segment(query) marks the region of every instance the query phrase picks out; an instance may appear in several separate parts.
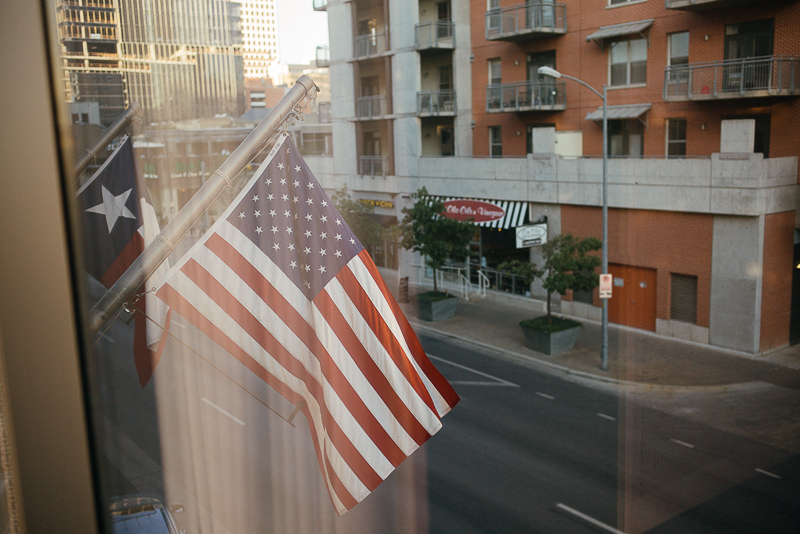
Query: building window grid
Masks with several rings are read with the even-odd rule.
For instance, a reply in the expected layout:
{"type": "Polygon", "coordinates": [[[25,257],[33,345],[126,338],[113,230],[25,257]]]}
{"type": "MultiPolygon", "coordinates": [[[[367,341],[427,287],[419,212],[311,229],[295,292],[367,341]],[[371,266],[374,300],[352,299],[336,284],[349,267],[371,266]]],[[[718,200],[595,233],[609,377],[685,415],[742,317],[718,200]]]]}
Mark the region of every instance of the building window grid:
{"type": "Polygon", "coordinates": [[[647,39],[642,38],[638,39],[626,40],[611,42],[608,48],[608,72],[609,86],[614,87],[634,85],[646,85],[647,48],[648,50],[647,39]]]}
{"type": "Polygon", "coordinates": [[[494,158],[498,157],[502,157],[502,126],[490,126],[488,130],[489,132],[489,153],[490,157],[494,158]]]}
{"type": "Polygon", "coordinates": [[[685,157],[687,145],[687,120],[683,118],[666,119],[666,156],[672,158],[685,157]]]}

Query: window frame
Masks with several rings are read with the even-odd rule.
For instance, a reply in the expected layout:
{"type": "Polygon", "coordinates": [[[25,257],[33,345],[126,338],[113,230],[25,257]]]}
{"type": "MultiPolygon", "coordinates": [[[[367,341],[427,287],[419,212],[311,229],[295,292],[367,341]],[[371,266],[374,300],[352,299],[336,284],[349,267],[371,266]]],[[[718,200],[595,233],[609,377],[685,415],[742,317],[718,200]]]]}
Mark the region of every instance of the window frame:
{"type": "Polygon", "coordinates": [[[674,159],[687,157],[686,151],[688,144],[688,123],[687,118],[683,117],[665,118],[665,157],[674,159]],[[672,139],[671,134],[672,130],[670,125],[680,123],[678,122],[683,122],[683,139],[672,139]],[[683,149],[683,153],[674,155],[670,154],[670,147],[682,145],[683,149]]]}
{"type": "MultiPolygon", "coordinates": [[[[607,78],[608,88],[646,87],[647,83],[647,65],[649,44],[647,38],[642,37],[616,40],[609,42],[606,47],[607,57],[607,78]],[[626,47],[625,75],[626,83],[612,83],[612,62],[613,46],[625,43],[626,47]],[[635,62],[631,62],[631,43],[643,43],[645,52],[644,67],[644,81],[640,82],[631,82],[632,66],[633,63],[639,63],[639,61],[635,62]]],[[[621,61],[618,65],[622,65],[621,61]]]]}
{"type": "Polygon", "coordinates": [[[502,157],[502,150],[503,146],[502,139],[502,125],[492,125],[488,127],[489,155],[490,158],[498,158],[502,157]],[[499,148],[499,153],[495,154],[495,148],[499,148]]]}

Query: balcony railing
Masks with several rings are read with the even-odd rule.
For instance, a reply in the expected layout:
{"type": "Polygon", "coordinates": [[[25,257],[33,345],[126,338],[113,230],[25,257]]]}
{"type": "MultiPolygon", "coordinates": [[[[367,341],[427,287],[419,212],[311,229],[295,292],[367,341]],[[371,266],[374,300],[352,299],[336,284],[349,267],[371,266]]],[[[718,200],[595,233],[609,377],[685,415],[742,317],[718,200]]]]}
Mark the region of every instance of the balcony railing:
{"type": "Polygon", "coordinates": [[[316,46],[316,66],[319,68],[330,67],[330,50],[328,46],[316,46]]]}
{"type": "Polygon", "coordinates": [[[734,98],[753,98],[780,95],[800,95],[800,57],[766,56],[755,58],[739,59],[665,67],[663,98],[668,101],[729,99],[734,98]]]}
{"type": "Polygon", "coordinates": [[[486,106],[487,112],[511,112],[541,110],[549,110],[558,111],[566,109],[566,84],[562,81],[543,82],[537,81],[491,85],[487,86],[486,106]]]}
{"type": "Polygon", "coordinates": [[[424,115],[451,116],[455,115],[456,105],[456,96],[455,91],[422,91],[417,93],[417,115],[424,115]]]}
{"type": "Polygon", "coordinates": [[[388,156],[359,156],[359,174],[363,176],[372,176],[385,177],[388,163],[388,156]]]}
{"type": "Polygon", "coordinates": [[[494,9],[485,13],[485,39],[490,40],[521,40],[557,34],[565,34],[567,30],[566,11],[566,5],[549,2],[531,2],[502,9],[494,9]]]}
{"type": "Polygon", "coordinates": [[[377,56],[385,53],[388,49],[388,33],[384,31],[371,34],[367,34],[356,37],[354,43],[354,59],[360,59],[377,56]]]}
{"type": "Polygon", "coordinates": [[[416,50],[437,49],[451,49],[455,47],[455,41],[454,30],[455,26],[453,22],[445,21],[437,21],[418,24],[416,27],[416,50]]]}
{"type": "Polygon", "coordinates": [[[381,118],[387,114],[387,101],[385,95],[372,96],[360,97],[356,99],[356,105],[357,117],[361,119],[368,119],[381,118]]]}
{"type": "Polygon", "coordinates": [[[313,9],[316,11],[326,11],[328,2],[328,0],[313,0],[313,9]]]}
{"type": "Polygon", "coordinates": [[[665,0],[665,7],[668,9],[673,9],[702,11],[716,9],[721,9],[733,6],[751,3],[751,4],[759,2],[761,0],[665,0]]]}

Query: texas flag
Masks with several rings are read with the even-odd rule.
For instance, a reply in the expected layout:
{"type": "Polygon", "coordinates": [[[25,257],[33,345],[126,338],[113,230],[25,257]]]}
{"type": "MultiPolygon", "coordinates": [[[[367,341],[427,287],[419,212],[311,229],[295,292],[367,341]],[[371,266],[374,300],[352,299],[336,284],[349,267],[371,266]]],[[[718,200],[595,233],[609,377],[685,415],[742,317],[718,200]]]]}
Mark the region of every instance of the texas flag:
{"type": "MultiPolygon", "coordinates": [[[[126,136],[124,140],[92,177],[76,193],[82,216],[85,266],[88,273],[109,289],[159,232],[158,221],[142,176],[138,171],[130,137],[126,136]]],[[[140,384],[143,388],[149,380],[159,360],[166,338],[170,315],[169,308],[149,291],[135,302],[134,347],[134,359],[140,384]]],[[[150,280],[155,280],[168,270],[164,264],[137,292],[143,292],[151,288],[150,280]]]]}

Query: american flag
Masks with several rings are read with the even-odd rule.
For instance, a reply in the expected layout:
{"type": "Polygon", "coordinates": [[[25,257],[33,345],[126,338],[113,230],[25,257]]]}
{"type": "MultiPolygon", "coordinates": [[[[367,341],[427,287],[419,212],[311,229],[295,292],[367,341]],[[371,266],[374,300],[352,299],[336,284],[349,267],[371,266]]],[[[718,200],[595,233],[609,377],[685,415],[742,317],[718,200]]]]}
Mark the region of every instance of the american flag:
{"type": "Polygon", "coordinates": [[[338,515],[358,504],[407,457],[441,428],[440,418],[460,400],[457,394],[431,363],[363,246],[350,230],[287,136],[283,134],[257,172],[222,216],[157,285],[158,296],[291,402],[301,408],[307,419],[323,478],[338,515]]]}
{"type": "MultiPolygon", "coordinates": [[[[83,236],[85,240],[84,257],[87,272],[109,289],[159,232],[159,225],[143,177],[138,171],[130,137],[126,136],[94,175],[81,186],[77,192],[78,202],[82,209],[83,236]]],[[[147,293],[133,304],[137,311],[134,318],[134,360],[140,384],[143,388],[150,379],[159,360],[166,340],[166,330],[169,326],[170,314],[166,306],[151,293],[147,293]]],[[[168,269],[161,267],[144,285],[149,288],[149,281],[164,275],[168,269]]]]}

